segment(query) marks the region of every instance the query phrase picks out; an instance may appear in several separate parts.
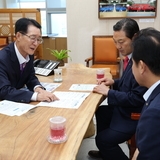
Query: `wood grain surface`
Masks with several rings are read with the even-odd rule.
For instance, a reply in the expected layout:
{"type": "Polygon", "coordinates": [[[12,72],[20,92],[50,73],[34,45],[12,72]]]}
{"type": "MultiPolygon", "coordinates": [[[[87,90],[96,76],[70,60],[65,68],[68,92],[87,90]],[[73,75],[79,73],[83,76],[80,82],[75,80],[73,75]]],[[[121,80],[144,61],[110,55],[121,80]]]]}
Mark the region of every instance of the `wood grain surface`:
{"type": "MultiPolygon", "coordinates": [[[[0,114],[0,160],[75,160],[77,153],[89,124],[94,114],[96,109],[100,102],[102,102],[103,96],[95,93],[91,93],[78,109],[64,109],[60,108],[40,107],[35,108],[29,111],[21,116],[13,116],[13,117],[0,114]],[[49,118],[53,117],[58,115],[63,116],[67,119],[66,126],[66,131],[68,138],[66,142],[61,144],[52,144],[47,141],[47,137],[49,136],[49,118]]],[[[87,68],[81,64],[71,64],[64,68],[63,69],[63,81],[61,86],[56,89],[58,91],[68,91],[71,85],[76,83],[87,84],[96,84],[96,69],[87,68]]],[[[53,82],[53,75],[48,77],[38,76],[38,77],[41,82],[53,82]]],[[[106,76],[111,77],[110,73],[106,69],[106,76]]],[[[37,104],[37,102],[33,102],[30,104],[37,104]]]]}

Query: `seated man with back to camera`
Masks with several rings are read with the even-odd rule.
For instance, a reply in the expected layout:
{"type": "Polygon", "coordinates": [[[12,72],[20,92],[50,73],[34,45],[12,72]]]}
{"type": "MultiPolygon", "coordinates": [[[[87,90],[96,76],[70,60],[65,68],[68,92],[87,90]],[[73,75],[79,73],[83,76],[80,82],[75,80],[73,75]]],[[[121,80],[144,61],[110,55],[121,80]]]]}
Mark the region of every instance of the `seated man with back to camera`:
{"type": "Polygon", "coordinates": [[[90,150],[88,154],[91,157],[96,159],[101,158],[104,160],[129,160],[129,159],[122,150],[119,145],[119,144],[124,142],[130,139],[135,132],[138,121],[131,119],[131,113],[140,113],[142,109],[144,102],[143,95],[147,88],[139,86],[134,77],[132,71],[132,59],[131,61],[132,53],[132,40],[136,34],[139,30],[139,27],[136,21],[130,18],[124,18],[116,23],[113,27],[114,32],[113,33],[113,39],[117,48],[121,55],[129,59],[128,65],[126,67],[123,73],[121,78],[115,80],[111,79],[105,78],[98,80],[99,85],[94,88],[94,92],[102,94],[108,98],[108,104],[99,106],[95,114],[96,116],[97,127],[96,144],[99,150],[99,151],[90,150]],[[107,86],[112,86],[112,90],[110,87],[107,86]]]}
{"type": "Polygon", "coordinates": [[[137,126],[136,133],[136,141],[137,149],[132,160],[159,160],[160,158],[160,137],[159,139],[160,131],[160,33],[159,31],[154,29],[155,28],[145,28],[147,29],[142,29],[137,35],[133,42],[133,65],[132,67],[133,73],[139,85],[147,87],[148,89],[146,93],[143,96],[146,102],[141,113],[141,115],[137,126]]]}
{"type": "Polygon", "coordinates": [[[21,102],[28,103],[31,101],[46,101],[50,102],[58,99],[55,95],[51,93],[46,91],[40,83],[38,79],[35,75],[35,72],[33,64],[34,58],[34,53],[36,49],[43,41],[41,34],[41,25],[36,21],[32,19],[24,18],[20,18],[22,19],[17,20],[15,24],[15,33],[16,41],[12,43],[11,43],[0,51],[0,99],[3,100],[8,100],[17,102],[21,102]],[[20,90],[25,86],[25,84],[28,89],[28,91],[24,90],[20,90]]]}

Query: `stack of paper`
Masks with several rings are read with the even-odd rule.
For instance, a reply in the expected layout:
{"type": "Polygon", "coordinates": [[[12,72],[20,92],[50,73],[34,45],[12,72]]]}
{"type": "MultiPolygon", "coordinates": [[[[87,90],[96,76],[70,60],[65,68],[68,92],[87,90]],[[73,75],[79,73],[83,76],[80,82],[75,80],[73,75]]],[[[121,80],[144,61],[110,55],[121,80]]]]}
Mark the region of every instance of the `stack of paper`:
{"type": "Polygon", "coordinates": [[[89,95],[90,93],[74,92],[65,92],[55,91],[54,94],[60,99],[52,102],[41,102],[35,106],[46,106],[51,107],[66,108],[70,108],[75,109],[79,108],[79,107],[82,103],[89,95]]]}
{"type": "MultiPolygon", "coordinates": [[[[0,113],[3,114],[10,116],[15,116],[15,115],[19,116],[27,112],[31,109],[38,106],[56,107],[61,108],[66,108],[77,109],[89,95],[91,93],[81,92],[72,92],[75,91],[92,91],[93,89],[96,85],[92,84],[73,84],[70,88],[69,90],[74,90],[69,92],[65,92],[55,91],[54,94],[60,99],[52,102],[41,102],[36,105],[37,106],[23,103],[18,103],[10,101],[4,100],[0,102],[0,113]]],[[[46,90],[51,92],[61,85],[61,83],[47,83],[41,82],[41,83],[46,89],[46,90]]]]}
{"type": "Polygon", "coordinates": [[[28,104],[20,103],[13,102],[11,101],[4,100],[0,102],[0,113],[3,114],[10,116],[15,116],[15,115],[19,116],[25,113],[36,106],[28,104]]]}

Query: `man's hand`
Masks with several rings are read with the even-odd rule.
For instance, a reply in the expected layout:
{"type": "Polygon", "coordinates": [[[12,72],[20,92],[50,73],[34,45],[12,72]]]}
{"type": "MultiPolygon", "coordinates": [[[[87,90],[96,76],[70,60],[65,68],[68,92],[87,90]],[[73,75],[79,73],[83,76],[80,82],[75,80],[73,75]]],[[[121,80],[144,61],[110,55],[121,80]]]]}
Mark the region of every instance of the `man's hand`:
{"type": "Polygon", "coordinates": [[[103,83],[104,84],[107,86],[112,86],[114,84],[114,80],[112,79],[106,78],[102,78],[98,80],[97,79],[97,83],[98,85],[103,83]]]}
{"type": "Polygon", "coordinates": [[[43,89],[39,87],[35,89],[35,92],[38,92],[37,99],[37,101],[44,101],[51,102],[57,100],[59,100],[59,98],[57,98],[54,94],[43,89]]]}
{"type": "Polygon", "coordinates": [[[103,83],[101,83],[101,84],[93,88],[93,92],[102,94],[103,95],[108,96],[109,87],[107,86],[103,83]]]}

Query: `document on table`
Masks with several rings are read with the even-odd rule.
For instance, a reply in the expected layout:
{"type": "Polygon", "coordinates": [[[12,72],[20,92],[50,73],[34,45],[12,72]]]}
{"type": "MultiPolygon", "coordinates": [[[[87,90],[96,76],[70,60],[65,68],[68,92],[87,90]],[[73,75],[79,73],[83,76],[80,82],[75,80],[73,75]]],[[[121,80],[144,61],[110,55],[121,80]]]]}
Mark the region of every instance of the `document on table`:
{"type": "Polygon", "coordinates": [[[67,92],[55,91],[54,94],[60,99],[52,102],[41,102],[35,106],[46,106],[50,107],[65,108],[77,109],[89,95],[91,93],[75,92],[67,92]]]}
{"type": "Polygon", "coordinates": [[[25,113],[31,109],[37,106],[23,103],[18,103],[10,101],[4,100],[0,102],[0,113],[3,114],[10,116],[15,116],[15,115],[19,116],[25,113]]]}
{"type": "Polygon", "coordinates": [[[72,84],[72,85],[69,90],[80,91],[93,91],[93,88],[98,85],[94,84],[72,84]]]}
{"type": "Polygon", "coordinates": [[[41,84],[47,91],[51,92],[61,85],[63,83],[53,83],[41,82],[41,84]]]}

